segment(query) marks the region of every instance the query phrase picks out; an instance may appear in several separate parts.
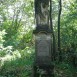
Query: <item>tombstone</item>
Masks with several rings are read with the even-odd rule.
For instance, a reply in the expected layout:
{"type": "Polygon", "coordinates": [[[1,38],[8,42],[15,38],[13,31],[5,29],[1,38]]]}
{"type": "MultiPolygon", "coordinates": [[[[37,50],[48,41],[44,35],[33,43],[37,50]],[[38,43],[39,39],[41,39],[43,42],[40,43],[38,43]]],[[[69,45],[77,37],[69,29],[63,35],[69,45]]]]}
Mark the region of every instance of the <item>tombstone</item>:
{"type": "Polygon", "coordinates": [[[33,33],[35,36],[35,60],[33,66],[33,77],[54,77],[53,72],[54,67],[53,62],[53,38],[52,31],[50,27],[50,20],[49,16],[50,14],[49,10],[50,6],[50,0],[35,0],[35,10],[36,24],[36,28],[33,32],[33,33]]]}
{"type": "Polygon", "coordinates": [[[45,65],[50,64],[51,60],[51,55],[52,53],[51,52],[52,48],[51,43],[52,45],[52,41],[51,34],[39,33],[41,34],[36,34],[35,37],[35,47],[36,59],[36,63],[40,65],[45,65]]]}
{"type": "MultiPolygon", "coordinates": [[[[34,67],[33,67],[35,72],[34,72],[34,76],[33,77],[39,77],[39,75],[41,72],[39,74],[37,74],[39,68],[39,70],[41,69],[44,70],[45,72],[48,72],[47,74],[49,73],[50,76],[48,76],[48,77],[51,77],[51,76],[53,77],[52,74],[53,74],[54,65],[53,65],[53,38],[52,38],[52,35],[51,32],[50,33],[48,33],[44,31],[45,32],[35,33],[35,61],[34,61],[34,67]],[[49,72],[48,71],[49,70],[49,72]],[[37,75],[38,75],[38,76],[37,75]]],[[[35,32],[35,31],[34,31],[35,32]]],[[[47,77],[47,76],[46,76],[47,77]]]]}

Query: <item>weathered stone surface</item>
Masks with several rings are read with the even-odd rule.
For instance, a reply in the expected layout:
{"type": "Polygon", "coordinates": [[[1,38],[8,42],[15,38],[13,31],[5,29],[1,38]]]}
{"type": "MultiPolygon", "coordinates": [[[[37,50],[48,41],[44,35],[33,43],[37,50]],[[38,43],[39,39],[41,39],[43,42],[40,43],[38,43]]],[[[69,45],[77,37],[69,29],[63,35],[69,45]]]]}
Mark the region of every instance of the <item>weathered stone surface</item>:
{"type": "Polygon", "coordinates": [[[45,63],[51,62],[51,46],[52,40],[51,39],[51,35],[41,34],[39,34],[35,36],[36,38],[35,37],[36,43],[35,47],[36,45],[36,59],[38,63],[42,63],[47,64],[45,63]]]}

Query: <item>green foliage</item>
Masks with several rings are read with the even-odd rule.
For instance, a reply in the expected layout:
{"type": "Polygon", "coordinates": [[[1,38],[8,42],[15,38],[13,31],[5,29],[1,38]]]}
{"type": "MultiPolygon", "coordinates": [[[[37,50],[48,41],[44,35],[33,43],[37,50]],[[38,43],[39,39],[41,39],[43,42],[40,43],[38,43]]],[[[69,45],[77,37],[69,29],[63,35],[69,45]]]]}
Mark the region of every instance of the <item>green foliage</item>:
{"type": "Polygon", "coordinates": [[[27,47],[22,51],[20,51],[21,55],[21,58],[18,58],[14,60],[9,61],[5,61],[5,62],[1,69],[0,70],[0,74],[1,76],[14,77],[23,77],[21,76],[25,77],[26,76],[27,77],[31,75],[32,65],[34,60],[32,59],[34,59],[34,55],[32,54],[34,50],[35,49],[27,47]]]}
{"type": "Polygon", "coordinates": [[[32,32],[33,34],[32,30],[30,31],[23,35],[23,36],[20,41],[18,45],[19,49],[25,49],[23,48],[27,47],[28,43],[30,46],[30,44],[34,45],[32,43],[32,39],[33,35],[32,32]]]}
{"type": "Polygon", "coordinates": [[[56,64],[55,76],[58,77],[64,77],[62,76],[67,77],[76,77],[77,74],[76,73],[77,69],[71,65],[67,63],[63,62],[62,63],[56,64]]]}
{"type": "Polygon", "coordinates": [[[19,38],[18,38],[20,34],[19,30],[23,29],[21,28],[22,26],[20,22],[20,20],[19,22],[16,18],[15,21],[6,21],[3,23],[3,27],[2,28],[6,30],[7,34],[6,34],[4,39],[6,40],[4,43],[5,46],[10,45],[11,45],[15,47],[16,47],[19,41],[19,38]],[[14,24],[14,25],[13,26],[13,24],[14,24]]]}
{"type": "Polygon", "coordinates": [[[7,34],[5,31],[5,30],[1,31],[0,32],[0,57],[5,56],[7,54],[12,52],[12,46],[10,46],[4,47],[3,44],[5,40],[3,39],[5,35],[6,34],[7,34]]]}
{"type": "MultiPolygon", "coordinates": [[[[76,11],[77,4],[75,4],[76,0],[72,1],[70,1],[68,8],[65,9],[69,11],[67,12],[66,10],[63,15],[62,13],[61,24],[61,43],[62,49],[63,47],[66,51],[68,49],[66,48],[71,48],[71,47],[73,43],[76,49],[77,45],[76,47],[77,41],[76,43],[77,39],[77,26],[76,28],[77,20],[77,9],[76,11]],[[65,14],[65,12],[66,12],[66,13],[65,14]],[[67,13],[68,13],[68,14],[67,15],[67,13]]],[[[62,8],[64,9],[65,7],[62,8]]],[[[63,10],[63,11],[64,11],[64,10],[63,10]]]]}
{"type": "MultiPolygon", "coordinates": [[[[32,67],[31,66],[34,60],[34,41],[32,41],[33,36],[32,33],[34,26],[34,0],[5,0],[7,1],[1,0],[0,3],[1,3],[0,8],[0,58],[2,58],[7,54],[12,56],[13,58],[13,59],[9,61],[9,60],[5,62],[4,60],[4,64],[1,68],[0,66],[0,76],[13,77],[28,77],[30,76],[32,67]],[[21,57],[22,58],[16,57],[18,53],[19,53],[21,57]]],[[[77,72],[76,68],[73,67],[77,66],[77,4],[77,0],[66,0],[61,4],[63,4],[62,7],[61,24],[61,46],[62,56],[63,62],[59,64],[60,63],[55,64],[55,76],[58,77],[75,77],[77,76],[76,72],[77,72]],[[76,64],[75,65],[75,66],[72,65],[76,64]]],[[[52,12],[53,19],[54,33],[55,31],[56,45],[57,45],[57,24],[58,6],[58,2],[57,0],[53,0],[53,10],[52,8],[53,14],[52,12]]],[[[57,58],[59,57],[56,54],[57,58]]],[[[57,50],[57,46],[56,47],[57,50]]]]}
{"type": "MultiPolygon", "coordinates": [[[[5,46],[11,45],[15,48],[18,48],[19,45],[23,43],[21,41],[25,40],[25,35],[26,37],[26,41],[23,42],[25,43],[30,41],[30,37],[31,36],[30,32],[31,34],[30,30],[33,29],[32,25],[34,24],[34,20],[33,22],[34,17],[33,16],[34,14],[32,10],[33,10],[33,0],[28,1],[22,0],[24,1],[17,0],[12,2],[10,1],[6,1],[1,3],[3,4],[1,8],[0,7],[1,11],[0,14],[1,12],[1,20],[2,20],[0,28],[1,30],[5,29],[7,33],[5,36],[7,37],[3,38],[6,40],[4,43],[5,46]],[[7,5],[8,3],[8,7],[7,5]],[[30,34],[30,36],[28,35],[30,34]],[[29,41],[28,39],[29,37],[29,41]],[[20,6],[17,6],[18,5],[20,6]],[[24,21],[25,20],[27,21],[24,21]]],[[[25,48],[25,45],[22,47],[25,48]]],[[[22,48],[21,46],[20,48],[22,48]]]]}

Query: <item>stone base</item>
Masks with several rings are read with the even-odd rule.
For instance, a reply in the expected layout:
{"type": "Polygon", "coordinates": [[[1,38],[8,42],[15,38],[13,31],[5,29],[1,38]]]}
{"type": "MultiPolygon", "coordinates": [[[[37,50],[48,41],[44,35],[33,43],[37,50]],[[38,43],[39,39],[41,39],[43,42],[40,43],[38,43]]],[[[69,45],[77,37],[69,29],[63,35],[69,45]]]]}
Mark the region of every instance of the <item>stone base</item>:
{"type": "Polygon", "coordinates": [[[32,77],[54,77],[54,66],[34,66],[33,69],[32,77]]]}

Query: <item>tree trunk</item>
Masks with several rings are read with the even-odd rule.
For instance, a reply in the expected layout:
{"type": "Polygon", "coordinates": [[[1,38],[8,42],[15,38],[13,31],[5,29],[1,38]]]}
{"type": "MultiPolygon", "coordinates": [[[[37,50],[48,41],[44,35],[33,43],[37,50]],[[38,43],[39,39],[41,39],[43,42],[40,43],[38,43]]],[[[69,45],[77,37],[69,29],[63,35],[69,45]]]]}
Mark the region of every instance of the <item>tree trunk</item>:
{"type": "Polygon", "coordinates": [[[52,31],[53,39],[53,60],[55,60],[55,55],[56,51],[55,44],[56,46],[55,41],[55,37],[53,28],[52,15],[52,0],[50,0],[50,27],[52,31]]]}
{"type": "Polygon", "coordinates": [[[60,24],[61,14],[62,8],[62,4],[61,0],[59,0],[59,7],[58,20],[58,46],[59,56],[59,60],[61,63],[62,59],[61,53],[60,40],[60,24]]]}

